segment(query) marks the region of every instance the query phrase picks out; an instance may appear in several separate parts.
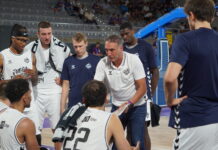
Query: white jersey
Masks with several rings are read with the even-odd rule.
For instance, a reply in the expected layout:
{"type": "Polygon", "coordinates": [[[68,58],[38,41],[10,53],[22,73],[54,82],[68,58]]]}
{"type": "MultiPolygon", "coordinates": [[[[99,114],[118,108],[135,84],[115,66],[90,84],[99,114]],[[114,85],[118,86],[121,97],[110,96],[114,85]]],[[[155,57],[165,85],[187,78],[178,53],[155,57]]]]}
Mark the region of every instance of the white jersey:
{"type": "Polygon", "coordinates": [[[60,77],[60,73],[56,72],[51,65],[51,59],[49,59],[49,54],[53,61],[53,63],[56,69],[60,72],[62,71],[62,68],[64,60],[69,56],[70,50],[67,46],[58,39],[56,37],[52,37],[49,49],[44,49],[41,44],[40,40],[33,41],[26,45],[25,50],[27,51],[31,51],[35,54],[36,58],[36,65],[37,69],[41,74],[38,75],[38,84],[34,87],[36,91],[43,94],[60,93],[61,93],[62,87],[56,84],[55,79],[60,77]]]}
{"type": "Polygon", "coordinates": [[[65,130],[67,130],[67,135],[64,140],[62,148],[62,150],[64,149],[75,150],[73,149],[88,150],[108,150],[109,147],[107,142],[106,139],[107,124],[110,118],[111,114],[111,113],[91,108],[88,108],[81,116],[78,120],[77,122],[77,126],[73,128],[69,128],[65,130]]]}
{"type": "Polygon", "coordinates": [[[4,80],[9,80],[13,78],[17,75],[23,75],[25,76],[24,70],[27,69],[32,69],[32,55],[30,51],[29,52],[25,52],[21,54],[15,54],[8,48],[4,50],[1,53],[3,57],[3,76],[4,80]]]}
{"type": "MultiPolygon", "coordinates": [[[[0,53],[3,57],[3,78],[4,80],[8,80],[12,79],[17,75],[21,75],[25,76],[24,70],[27,69],[32,69],[32,55],[31,51],[24,51],[23,53],[19,54],[15,54],[8,48],[7,48],[0,53]]],[[[31,101],[31,105],[33,105],[34,101],[33,91],[32,88],[32,83],[29,79],[29,82],[31,92],[32,90],[31,95],[32,100],[31,101]]],[[[29,108],[25,108],[24,112],[25,111],[29,111],[30,110],[29,108]]]]}
{"type": "Polygon", "coordinates": [[[26,150],[25,143],[20,143],[17,136],[16,135],[16,129],[22,119],[26,118],[25,115],[20,112],[16,110],[11,108],[7,108],[4,112],[0,113],[0,150],[26,150]]]}

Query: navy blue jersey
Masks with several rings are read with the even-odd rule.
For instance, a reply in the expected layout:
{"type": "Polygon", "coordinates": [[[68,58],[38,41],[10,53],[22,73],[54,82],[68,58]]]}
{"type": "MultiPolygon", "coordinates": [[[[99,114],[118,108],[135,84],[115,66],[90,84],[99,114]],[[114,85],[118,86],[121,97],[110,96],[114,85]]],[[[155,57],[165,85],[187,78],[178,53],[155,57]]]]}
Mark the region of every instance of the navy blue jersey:
{"type": "Polygon", "coordinates": [[[134,54],[138,55],[143,65],[145,72],[146,76],[147,90],[147,95],[150,100],[151,98],[151,76],[150,69],[154,68],[158,68],[157,67],[155,56],[154,50],[150,44],[144,40],[140,39],[136,39],[139,40],[136,42],[138,42],[136,46],[132,48],[128,48],[124,43],[124,51],[134,54]]]}
{"type": "Polygon", "coordinates": [[[76,58],[76,56],[70,56],[64,61],[63,70],[61,75],[61,79],[64,80],[69,80],[70,87],[69,96],[69,100],[68,107],[70,107],[78,103],[79,102],[81,102],[82,98],[81,91],[84,84],[88,81],[93,79],[94,77],[97,64],[99,62],[100,58],[100,57],[89,54],[87,58],[81,59],[76,58]]]}
{"type": "Polygon", "coordinates": [[[189,97],[183,101],[180,105],[173,107],[173,111],[171,111],[171,116],[169,125],[173,127],[180,126],[180,128],[184,128],[200,126],[214,123],[218,123],[218,116],[217,118],[218,110],[218,33],[214,30],[203,28],[184,33],[177,36],[174,43],[172,47],[171,59],[170,62],[175,62],[181,64],[183,68],[180,77],[178,78],[179,86],[179,96],[187,95],[189,97]]]}

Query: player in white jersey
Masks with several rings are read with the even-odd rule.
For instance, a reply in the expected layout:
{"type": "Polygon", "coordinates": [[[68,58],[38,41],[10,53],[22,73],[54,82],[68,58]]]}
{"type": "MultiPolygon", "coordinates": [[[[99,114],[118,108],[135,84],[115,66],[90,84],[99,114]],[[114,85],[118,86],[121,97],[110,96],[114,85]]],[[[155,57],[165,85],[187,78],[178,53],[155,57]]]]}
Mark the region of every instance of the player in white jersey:
{"type": "Polygon", "coordinates": [[[83,100],[87,108],[83,114],[77,119],[75,127],[68,124],[66,128],[66,133],[67,133],[65,137],[62,145],[62,149],[66,149],[71,150],[75,149],[88,150],[108,150],[111,142],[114,142],[119,150],[129,150],[133,149],[134,150],[139,149],[139,143],[136,147],[132,148],[129,144],[124,135],[124,131],[120,121],[118,117],[114,114],[109,113],[104,111],[105,109],[104,105],[106,101],[107,89],[105,85],[101,81],[91,80],[86,83],[82,91],[83,100]]]}
{"type": "Polygon", "coordinates": [[[5,89],[6,96],[10,100],[12,109],[9,107],[0,112],[0,149],[3,150],[39,150],[39,146],[37,142],[37,140],[35,136],[35,128],[34,123],[23,114],[24,108],[29,107],[30,107],[31,99],[31,91],[29,87],[29,83],[24,79],[15,79],[9,81],[5,89]]]}
{"type": "MultiPolygon", "coordinates": [[[[2,71],[3,79],[3,81],[8,80],[19,78],[28,79],[30,87],[31,90],[32,88],[32,83],[35,84],[37,80],[36,68],[35,63],[35,56],[33,55],[32,54],[30,50],[28,51],[24,51],[24,47],[26,44],[28,40],[28,36],[27,29],[21,25],[15,24],[12,29],[11,34],[11,42],[10,47],[0,52],[0,67],[2,71]]],[[[40,138],[39,121],[38,115],[36,109],[33,93],[32,91],[32,98],[31,107],[24,110],[24,112],[28,117],[34,121],[36,129],[37,138],[41,139],[40,138]]]]}
{"type": "Polygon", "coordinates": [[[38,25],[38,30],[37,34],[38,36],[38,40],[32,42],[27,45],[24,49],[31,50],[35,54],[36,58],[36,65],[38,73],[38,84],[34,88],[34,92],[36,97],[36,101],[37,109],[40,121],[40,128],[42,129],[43,126],[44,116],[46,112],[50,120],[51,128],[54,129],[59,119],[60,115],[60,106],[61,92],[62,88],[60,84],[60,74],[62,70],[63,63],[66,57],[68,57],[70,53],[70,49],[63,43],[52,35],[52,28],[49,22],[42,21],[38,25]]]}

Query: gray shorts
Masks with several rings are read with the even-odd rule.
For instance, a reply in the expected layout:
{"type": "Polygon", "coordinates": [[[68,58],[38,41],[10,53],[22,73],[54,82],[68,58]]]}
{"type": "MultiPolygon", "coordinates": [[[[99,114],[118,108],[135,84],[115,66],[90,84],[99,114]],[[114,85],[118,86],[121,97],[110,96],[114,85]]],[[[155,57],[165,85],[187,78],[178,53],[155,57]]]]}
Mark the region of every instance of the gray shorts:
{"type": "Polygon", "coordinates": [[[177,132],[177,136],[174,141],[172,150],[218,150],[218,123],[214,123],[216,124],[211,124],[197,127],[191,128],[179,129],[177,132]]]}

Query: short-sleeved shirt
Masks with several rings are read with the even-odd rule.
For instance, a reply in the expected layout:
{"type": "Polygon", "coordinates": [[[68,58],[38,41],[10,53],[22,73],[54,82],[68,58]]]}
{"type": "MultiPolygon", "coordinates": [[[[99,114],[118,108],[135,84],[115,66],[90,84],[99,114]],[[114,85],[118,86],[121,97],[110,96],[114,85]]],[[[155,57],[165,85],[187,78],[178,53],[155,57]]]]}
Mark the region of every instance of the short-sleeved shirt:
{"type": "Polygon", "coordinates": [[[157,68],[157,62],[156,64],[155,54],[154,50],[150,44],[144,40],[140,39],[137,39],[137,45],[133,47],[128,47],[125,43],[124,46],[124,51],[134,54],[136,54],[140,59],[143,65],[146,75],[147,91],[147,95],[150,100],[152,95],[151,93],[151,89],[147,87],[151,87],[152,86],[148,84],[151,83],[151,76],[150,69],[157,68]]]}
{"type": "Polygon", "coordinates": [[[181,34],[177,36],[174,43],[172,47],[171,59],[170,62],[174,62],[179,64],[183,67],[181,74],[178,79],[179,83],[179,95],[182,96],[186,95],[189,97],[184,100],[181,104],[172,108],[170,120],[169,125],[176,128],[186,128],[200,126],[214,123],[218,123],[218,116],[217,118],[218,110],[218,41],[218,33],[211,29],[203,28],[195,30],[181,34]]]}
{"type": "Polygon", "coordinates": [[[79,59],[75,56],[77,55],[70,56],[64,61],[63,70],[61,75],[61,79],[64,80],[69,80],[70,84],[69,101],[68,105],[69,107],[74,105],[78,103],[79,102],[81,102],[82,98],[81,90],[84,84],[88,81],[93,79],[94,77],[97,64],[99,62],[100,58],[100,57],[89,54],[86,58],[82,59],[79,59]]]}
{"type": "MultiPolygon", "coordinates": [[[[139,80],[140,79],[145,78],[145,74],[143,66],[139,58],[135,55],[124,52],[123,53],[123,59],[121,64],[119,67],[115,67],[108,59],[107,56],[100,60],[98,64],[96,69],[96,73],[94,79],[97,80],[101,81],[105,81],[110,91],[112,98],[112,102],[115,106],[119,106],[133,97],[136,92],[135,80],[139,80]]],[[[134,105],[137,105],[135,106],[144,104],[145,102],[143,97],[134,105]]]]}

